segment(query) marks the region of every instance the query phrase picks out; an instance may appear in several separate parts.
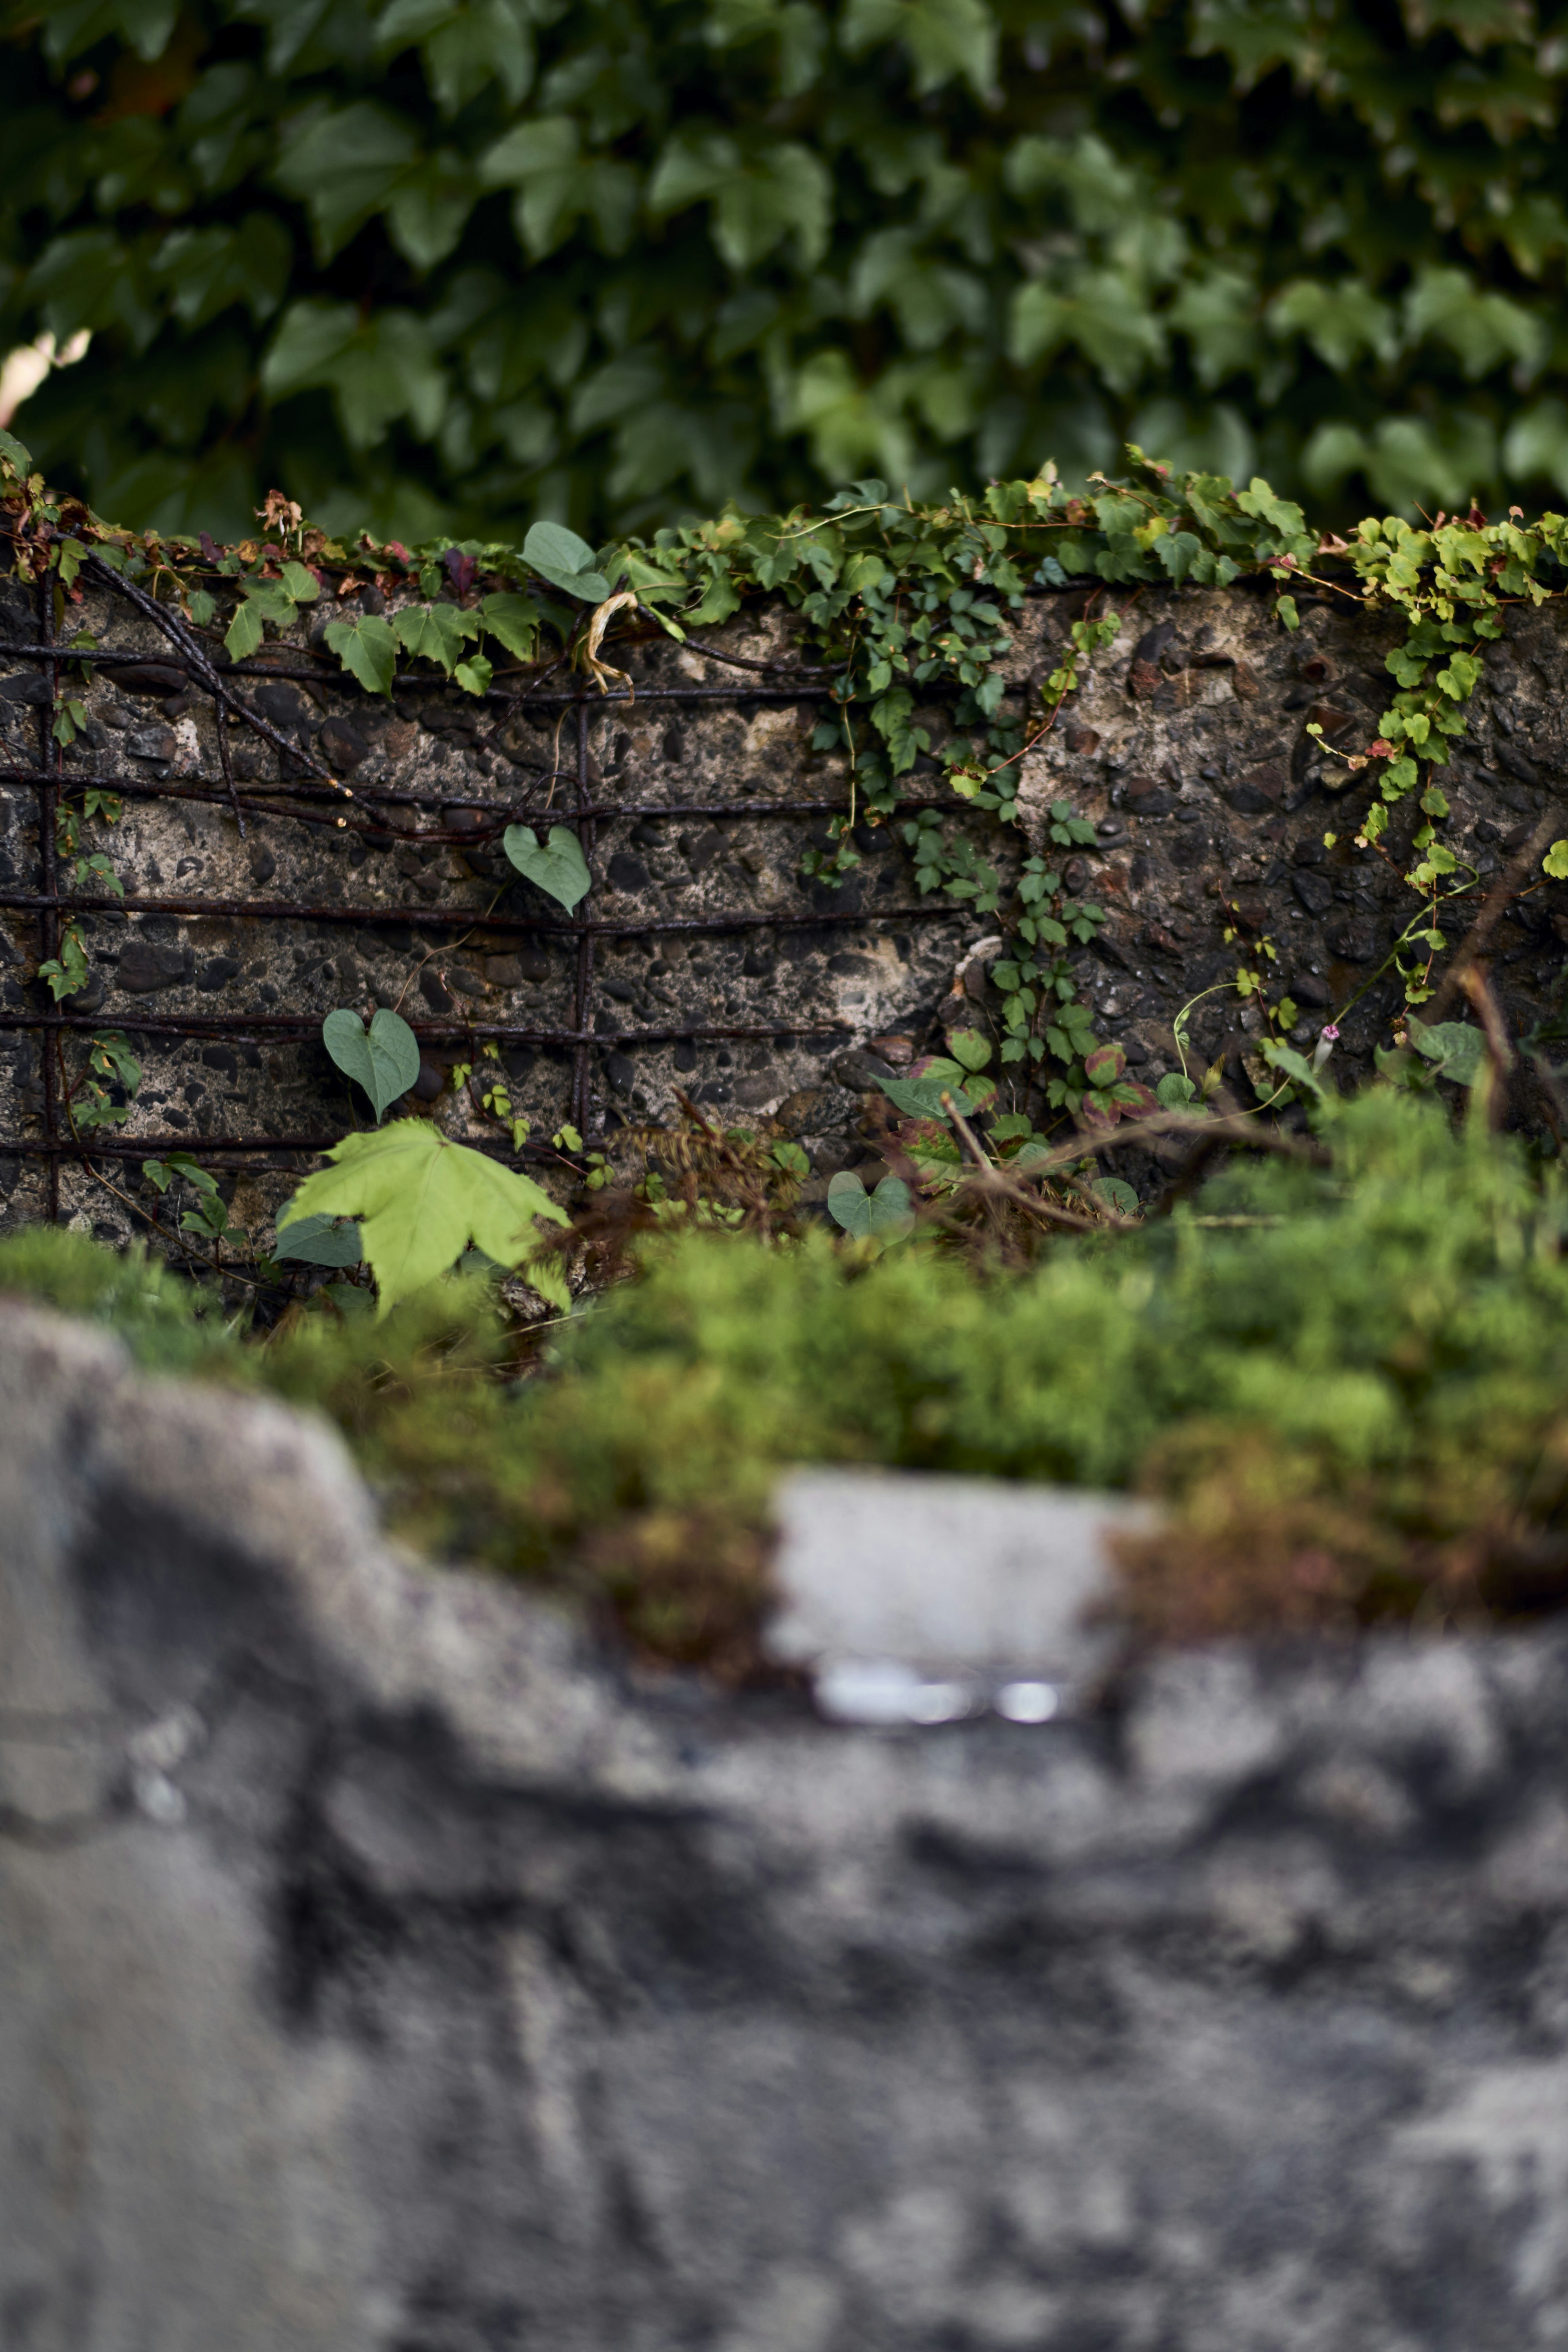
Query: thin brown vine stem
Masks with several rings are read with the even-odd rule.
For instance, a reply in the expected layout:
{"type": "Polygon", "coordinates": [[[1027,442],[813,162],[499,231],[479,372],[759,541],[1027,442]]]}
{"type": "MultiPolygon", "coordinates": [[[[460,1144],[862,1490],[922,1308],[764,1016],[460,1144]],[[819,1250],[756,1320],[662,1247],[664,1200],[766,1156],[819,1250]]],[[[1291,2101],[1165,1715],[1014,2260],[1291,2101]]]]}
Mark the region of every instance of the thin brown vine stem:
{"type": "Polygon", "coordinates": [[[1426,1018],[1435,1024],[1463,985],[1463,975],[1485,951],[1509,905],[1522,893],[1527,879],[1550,845],[1561,815],[1549,810],[1541,819],[1523,845],[1512,858],[1486,898],[1430,1003],[1426,1018]]]}

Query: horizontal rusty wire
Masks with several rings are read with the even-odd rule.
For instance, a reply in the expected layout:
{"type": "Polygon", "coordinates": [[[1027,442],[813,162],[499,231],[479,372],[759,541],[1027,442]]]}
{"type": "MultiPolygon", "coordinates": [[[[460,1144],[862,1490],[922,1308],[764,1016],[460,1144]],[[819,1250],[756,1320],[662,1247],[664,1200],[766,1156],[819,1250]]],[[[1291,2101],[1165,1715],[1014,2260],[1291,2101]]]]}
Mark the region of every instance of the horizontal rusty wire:
{"type": "MultiPolygon", "coordinates": [[[[476,694],[424,673],[396,672],[391,689],[462,696],[458,709],[532,706],[557,709],[670,701],[755,703],[840,700],[826,685],[773,687],[743,683],[676,687],[637,682],[628,688],[489,688],[476,694]]],[[[52,652],[45,645],[0,641],[0,656],[51,663],[179,670],[195,685],[211,693],[208,677],[228,685],[281,680],[349,691],[358,684],[342,669],[267,663],[249,667],[225,658],[219,662],[203,648],[194,654],[181,649],[189,631],[177,637],[160,621],[176,649],[169,654],[101,647],[60,647],[52,652]]],[[[954,690],[943,682],[932,682],[927,690],[934,696],[954,690]]],[[[236,713],[258,722],[247,708],[228,698],[236,713]]],[[[278,739],[263,718],[258,729],[271,741],[278,739]]]]}
{"type": "MultiPolygon", "coordinates": [[[[773,1040],[850,1031],[852,1024],[835,1018],[773,1024],[659,1025],[612,1030],[490,1023],[434,1017],[409,1024],[421,1037],[458,1041],[474,1038],[550,1046],[562,1045],[773,1040]]],[[[320,1036],[321,1018],[315,1014],[130,1015],[109,1025],[100,1014],[0,1013],[0,1030],[58,1029],[93,1033],[110,1025],[126,1033],[260,1042],[271,1037],[320,1036]]]]}
{"type": "MultiPolygon", "coordinates": [[[[595,802],[581,812],[574,804],[541,808],[514,793],[510,799],[452,791],[410,792],[403,788],[360,785],[355,809],[345,812],[335,799],[313,810],[287,805],[282,796],[304,797],[300,785],[289,782],[268,785],[249,782],[239,792],[239,804],[255,814],[284,817],[307,824],[375,833],[391,832],[395,839],[430,845],[477,844],[478,833],[426,828],[404,832],[379,823],[374,810],[382,805],[470,809],[494,818],[487,832],[500,831],[510,822],[547,814],[571,827],[581,814],[598,822],[634,819],[708,817],[731,820],[809,818],[843,814],[842,799],[676,803],[595,802]]],[[[63,790],[109,790],[125,797],[182,801],[232,806],[234,795],[221,781],[187,770],[177,779],[160,780],[119,771],[67,769],[58,777],[63,790]]],[[[954,795],[900,799],[897,814],[927,810],[960,814],[971,805],[954,795]]],[[[0,764],[0,782],[37,787],[37,770],[0,764]]],[[[537,782],[572,782],[570,771],[541,773],[537,782]]]]}
{"type": "MultiPolygon", "coordinates": [[[[759,661],[694,643],[690,650],[748,674],[721,683],[666,685],[648,680],[611,690],[546,685],[558,662],[534,685],[504,675],[479,697],[422,672],[395,674],[393,695],[442,698],[451,722],[429,730],[503,759],[527,780],[479,793],[469,777],[425,788],[345,782],[304,742],[250,705],[246,690],[278,680],[366,698],[353,678],[323,656],[236,662],[201,640],[184,618],[92,556],[88,566],[98,585],[130,607],[163,639],[159,648],[65,645],[55,635],[47,583],[41,585],[39,636],[26,642],[0,638],[0,657],[38,666],[50,682],[50,703],[39,704],[40,764],[0,766],[0,782],[29,789],[38,799],[40,888],[0,891],[0,908],[38,919],[41,955],[57,954],[61,919],[100,915],[120,929],[142,916],[255,921],[308,930],[311,924],[424,934],[438,950],[494,938],[572,947],[576,969],[571,1023],[481,1021],[458,1013],[408,1021],[421,1044],[494,1043],[571,1056],[573,1124],[585,1132],[592,1053],[671,1044],[823,1040],[854,1033],[850,1022],[800,1014],[771,1024],[691,1021],[605,1028],[593,1004],[595,950],[599,940],[860,929],[973,918],[963,904],[702,912],[686,916],[605,917],[588,898],[568,920],[500,911],[499,898],[478,906],[307,905],[292,899],[61,893],[54,853],[55,809],[60,795],[97,789],[139,801],[207,803],[245,814],[368,835],[371,845],[478,849],[510,824],[546,816],[579,834],[592,870],[599,826],[687,820],[811,822],[845,813],[843,798],[609,799],[587,743],[592,719],[631,706],[842,704],[843,672],[759,661]],[[63,672],[78,664],[107,671],[169,671],[212,705],[223,776],[199,769],[153,776],[113,765],[71,769],[50,730],[63,672]],[[538,768],[500,750],[491,733],[503,713],[576,711],[574,763],[538,768]],[[230,762],[230,725],[272,746],[282,766],[278,781],[237,778],[230,762]],[[469,824],[423,828],[391,822],[396,811],[463,811],[469,824]]],[[[70,1134],[61,1046],[66,1036],[118,1029],[139,1038],[259,1044],[319,1038],[316,1013],[140,1013],[133,1004],[111,1016],[59,1008],[0,1014],[0,1031],[37,1034],[41,1061],[43,1139],[0,1137],[0,1150],[47,1160],[51,1216],[59,1215],[59,1166],[65,1159],[132,1160],[179,1150],[210,1163],[321,1152],[341,1139],[335,1133],[263,1136],[70,1134]]],[[[902,800],[898,812],[962,814],[968,804],[948,793],[902,800]]],[[[170,698],[128,678],[115,682],[157,704],[170,698]]],[[[953,692],[952,681],[931,681],[920,690],[933,700],[953,692]]],[[[510,1157],[513,1148],[500,1136],[469,1139],[510,1157]]],[[[560,1157],[525,1141],[524,1157],[560,1157]]]]}
{"type": "Polygon", "coordinates": [[[862,923],[952,919],[972,914],[962,905],[816,912],[719,913],[690,917],[589,920],[583,927],[471,908],[423,908],[296,905],[291,902],[137,896],[134,899],[101,895],[70,897],[0,890],[0,907],[18,911],[107,912],[125,919],[133,914],[163,914],[283,922],[501,930],[531,938],[576,940],[584,929],[600,937],[637,937],[654,934],[722,934],[750,929],[795,929],[862,923]]]}

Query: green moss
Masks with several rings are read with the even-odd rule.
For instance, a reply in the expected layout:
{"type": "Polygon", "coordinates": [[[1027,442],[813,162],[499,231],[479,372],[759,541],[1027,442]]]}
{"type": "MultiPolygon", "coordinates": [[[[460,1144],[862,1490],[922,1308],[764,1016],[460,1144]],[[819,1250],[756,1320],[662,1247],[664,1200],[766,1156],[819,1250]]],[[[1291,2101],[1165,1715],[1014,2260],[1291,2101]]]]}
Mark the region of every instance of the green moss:
{"type": "Polygon", "coordinates": [[[0,1246],[0,1282],[110,1323],[144,1362],[256,1383],[331,1413],[382,1494],[393,1522],[433,1551],[560,1582],[611,1608],[647,1647],[739,1667],[763,1594],[769,1496],[781,1465],[837,1460],[1154,1489],[1170,1500],[1170,1533],[1128,1561],[1134,1610],[1162,1632],[1461,1605],[1513,1606],[1568,1592],[1568,1277],[1563,1189],[1506,1139],[1451,1130],[1438,1105],[1374,1090],[1333,1115],[1330,1166],[1278,1159],[1235,1168],[1174,1216],[1130,1236],[1062,1244],[1023,1272],[985,1265],[920,1243],[869,1262],[816,1234],[796,1247],[709,1232],[654,1244],[638,1274],[572,1322],[532,1377],[516,1379],[505,1325],[482,1284],[444,1284],[379,1325],[311,1315],[262,1344],[223,1324],[214,1300],[142,1259],[119,1259],[69,1235],[27,1234],[0,1246]]]}

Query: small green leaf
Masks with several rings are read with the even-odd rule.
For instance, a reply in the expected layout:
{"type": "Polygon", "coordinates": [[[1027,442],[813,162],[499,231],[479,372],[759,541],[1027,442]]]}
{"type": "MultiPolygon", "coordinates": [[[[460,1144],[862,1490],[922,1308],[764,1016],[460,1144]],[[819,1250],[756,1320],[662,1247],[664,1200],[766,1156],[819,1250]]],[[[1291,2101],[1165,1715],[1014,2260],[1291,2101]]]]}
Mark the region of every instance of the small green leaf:
{"type": "Polygon", "coordinates": [[[552,828],[546,844],[542,845],[531,828],[515,824],[508,827],[503,836],[503,846],[511,864],[531,882],[571,913],[591,887],[591,877],[577,836],[569,828],[558,825],[552,828]]]}
{"type": "Polygon", "coordinates": [[[984,1068],[992,1057],[992,1048],[989,1042],[981,1033],[971,1030],[962,1030],[951,1033],[947,1040],[952,1055],[966,1072],[976,1072],[984,1068]]]}
{"type": "Polygon", "coordinates": [[[542,618],[540,607],[531,597],[510,592],[500,592],[485,596],[479,609],[484,630],[518,658],[526,661],[534,657],[542,618]]]}
{"type": "Polygon", "coordinates": [[[453,675],[455,683],[465,691],[477,696],[485,694],[489,688],[493,677],[493,667],[488,658],[481,655],[475,655],[466,661],[458,663],[453,675]]]}
{"type": "Polygon", "coordinates": [[[1485,1058],[1485,1038],[1481,1030],[1464,1023],[1443,1023],[1429,1026],[1412,1014],[1406,1021],[1410,1041],[1424,1057],[1436,1065],[1436,1074],[1462,1085],[1473,1085],[1485,1058]]]}
{"type": "Polygon", "coordinates": [[[237,607],[226,631],[224,641],[226,651],[236,660],[245,659],[256,652],[263,641],[264,634],[261,613],[254,600],[243,600],[237,607]]]}
{"type": "Polygon", "coordinates": [[[536,1183],[481,1152],[450,1142],[429,1119],[404,1118],[383,1129],[349,1135],[327,1155],[334,1164],[306,1180],[289,1205],[279,1231],[310,1214],[357,1219],[364,1260],[376,1278],[380,1316],[453,1267],[471,1244],[501,1266],[519,1270],[542,1297],[569,1312],[570,1296],[558,1260],[537,1257],[542,1243],[534,1221],[567,1222],[566,1215],[536,1183]]]}
{"type": "Polygon", "coordinates": [[[363,1262],[360,1231],[355,1223],[320,1213],[291,1220],[280,1228],[273,1256],[278,1262],[291,1261],[334,1268],[351,1267],[363,1262]]]}
{"type": "Polygon", "coordinates": [[[1127,1217],[1135,1217],[1140,1213],[1141,1206],[1137,1193],[1133,1187],[1123,1180],[1113,1177],[1102,1177],[1092,1181],[1089,1188],[1090,1194],[1098,1201],[1119,1214],[1127,1217]]]}
{"type": "Polygon", "coordinates": [[[1195,1082],[1179,1072],[1172,1072],[1161,1078],[1154,1088],[1157,1102],[1164,1110],[1173,1111],[1190,1109],[1200,1111],[1203,1108],[1195,1082]]]}
{"type": "Polygon", "coordinates": [[[411,1088],[419,1074],[419,1048],[412,1029],[396,1013],[383,1006],[374,1013],[368,1034],[359,1015],[345,1007],[332,1011],[322,1023],[322,1037],[332,1061],[369,1096],[379,1126],[386,1108],[411,1088]]]}
{"type": "Polygon", "coordinates": [[[409,607],[396,614],[392,625],[397,639],[412,657],[423,657],[437,662],[449,677],[461,656],[465,643],[479,636],[480,624],[476,615],[451,604],[437,604],[409,607]]]}
{"type": "Polygon", "coordinates": [[[891,1241],[904,1238],[913,1228],[915,1219],[909,1187],[901,1179],[889,1174],[868,1195],[859,1176],[845,1170],[835,1176],[829,1184],[826,1204],[833,1220],[853,1237],[891,1241]]]}
{"type": "Polygon", "coordinates": [[[908,1117],[942,1120],[946,1117],[942,1097],[945,1093],[960,1116],[968,1116],[975,1105],[961,1086],[947,1078],[932,1076],[929,1073],[908,1080],[877,1079],[878,1087],[908,1117]]]}
{"type": "Polygon", "coordinates": [[[391,625],[379,615],[363,614],[351,623],[336,622],[329,624],[325,632],[326,644],[337,655],[344,667],[370,692],[390,695],[395,669],[396,643],[391,625]]]}
{"type": "Polygon", "coordinates": [[[1551,879],[1568,879],[1568,840],[1560,840],[1552,844],[1542,861],[1543,870],[1551,879]]]}
{"type": "Polygon", "coordinates": [[[563,525],[541,520],[531,526],[523,543],[523,560],[542,578],[584,602],[598,605],[613,593],[609,582],[595,568],[595,551],[563,525]]]}

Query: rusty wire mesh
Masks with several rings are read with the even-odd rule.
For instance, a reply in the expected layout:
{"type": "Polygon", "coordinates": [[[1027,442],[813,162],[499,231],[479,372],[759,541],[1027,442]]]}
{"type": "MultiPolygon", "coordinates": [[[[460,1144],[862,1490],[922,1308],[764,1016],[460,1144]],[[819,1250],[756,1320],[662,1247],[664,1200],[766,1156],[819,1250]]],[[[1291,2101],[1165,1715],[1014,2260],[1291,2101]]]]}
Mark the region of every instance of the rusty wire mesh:
{"type": "MultiPolygon", "coordinates": [[[[605,694],[577,682],[493,688],[477,700],[503,712],[548,712],[571,724],[572,761],[510,795],[381,785],[349,788],[315,752],[272,723],[251,698],[258,682],[300,679],[368,700],[347,674],[277,657],[232,664],[169,606],[92,556],[83,574],[121,616],[136,615],[163,640],[156,657],[211,706],[219,771],[148,776],[119,761],[68,768],[52,726],[64,669],[77,664],[110,670],[149,663],[145,646],[74,646],[59,634],[55,582],[36,584],[37,637],[12,630],[0,646],[8,663],[36,666],[48,690],[37,703],[37,760],[0,765],[0,783],[29,788],[37,803],[36,887],[0,888],[0,908],[36,919],[38,961],[57,958],[68,918],[121,912],[116,897],[62,887],[56,824],[62,792],[98,787],[126,799],[212,803],[235,816],[243,835],[247,814],[351,829],[380,845],[400,838],[468,847],[543,816],[576,830],[592,878],[589,892],[569,917],[458,906],[297,903],[289,898],[139,892],[132,903],[136,914],[363,929],[390,924],[435,938],[479,919],[486,935],[537,942],[570,958],[572,1015],[567,1024],[432,1016],[409,1021],[421,1044],[484,1043],[566,1050],[572,1075],[561,1113],[591,1142],[593,1055],[683,1040],[787,1040],[848,1027],[782,1003],[773,1022],[742,1024],[688,1018],[669,1025],[613,1026],[596,998],[595,950],[603,940],[654,934],[772,932],[963,919],[966,909],[948,902],[879,907],[810,905],[803,884],[795,904],[764,910],[707,907],[698,915],[603,913],[603,839],[617,826],[705,817],[798,822],[837,813],[842,799],[673,800],[637,793],[635,776],[606,797],[594,735],[626,707],[834,703],[835,673],[700,647],[712,677],[697,685],[648,677],[605,694]],[[242,780],[231,755],[237,730],[280,754],[277,782],[242,780]],[[475,813],[471,828],[436,830],[416,822],[426,811],[475,813]],[[556,784],[568,786],[569,801],[554,804],[556,784]]],[[[62,1161],[144,1158],[176,1150],[216,1163],[253,1155],[316,1153],[339,1139],[334,1132],[230,1134],[76,1132],[63,1050],[67,1037],[115,1028],[136,1037],[250,1044],[316,1037],[321,1014],[256,1009],[213,1014],[133,1010],[110,1016],[49,1002],[42,982],[31,983],[24,1009],[0,1012],[0,1029],[37,1036],[42,1094],[36,1113],[0,1126],[0,1151],[46,1162],[47,1215],[59,1217],[62,1161]]],[[[393,697],[432,696],[445,683],[433,674],[398,673],[393,697]]],[[[963,804],[945,796],[908,799],[905,808],[960,809],[963,804]]]]}

